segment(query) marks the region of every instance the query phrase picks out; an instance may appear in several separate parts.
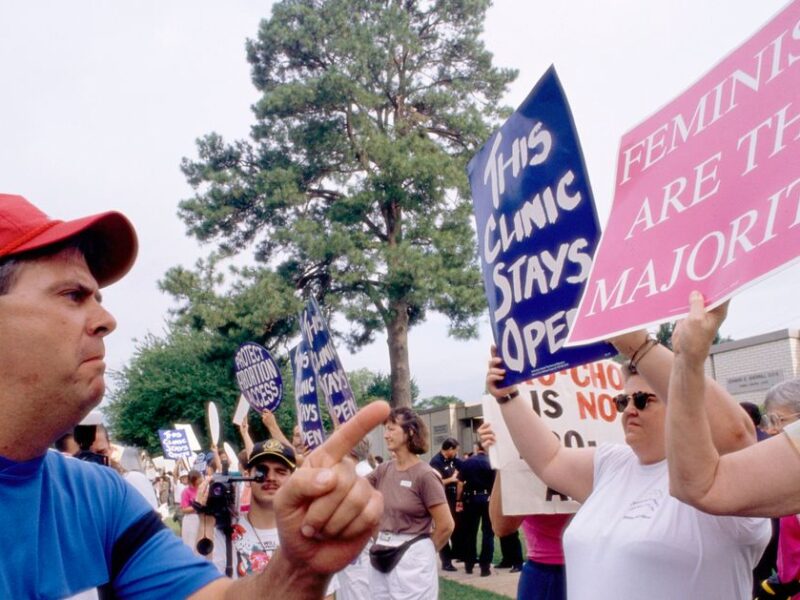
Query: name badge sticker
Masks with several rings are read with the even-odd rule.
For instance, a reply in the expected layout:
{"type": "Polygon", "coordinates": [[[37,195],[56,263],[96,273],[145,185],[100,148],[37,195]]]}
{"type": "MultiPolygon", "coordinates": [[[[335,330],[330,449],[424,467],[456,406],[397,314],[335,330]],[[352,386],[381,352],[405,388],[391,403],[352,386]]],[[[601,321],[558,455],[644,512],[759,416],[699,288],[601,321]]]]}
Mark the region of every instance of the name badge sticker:
{"type": "Polygon", "coordinates": [[[409,480],[402,480],[401,479],[400,484],[402,487],[411,488],[412,486],[412,482],[409,480]]]}

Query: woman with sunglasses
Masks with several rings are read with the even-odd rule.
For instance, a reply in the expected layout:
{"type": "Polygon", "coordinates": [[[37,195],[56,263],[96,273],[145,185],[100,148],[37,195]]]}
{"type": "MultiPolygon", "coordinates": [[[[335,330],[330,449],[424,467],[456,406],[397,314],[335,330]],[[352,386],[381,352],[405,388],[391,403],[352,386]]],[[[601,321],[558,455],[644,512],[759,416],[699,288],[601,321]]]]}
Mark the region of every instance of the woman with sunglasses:
{"type": "MultiPolygon", "coordinates": [[[[764,520],[709,516],[670,497],[666,460],[665,404],[673,353],[649,338],[645,332],[634,332],[613,340],[617,349],[631,360],[623,371],[626,377],[624,394],[615,398],[627,444],[602,444],[596,448],[565,448],[532,409],[531,402],[520,396],[515,386],[497,388],[505,374],[500,358],[492,356],[487,377],[487,389],[500,403],[503,416],[517,449],[537,476],[550,487],[583,503],[563,535],[568,597],[572,600],[603,598],[641,598],[670,600],[684,598],[750,599],[752,571],[770,537],[770,524],[764,520]]],[[[730,451],[754,441],[754,427],[745,413],[721,387],[710,384],[706,402],[715,415],[710,435],[722,450],[730,451]]]]}

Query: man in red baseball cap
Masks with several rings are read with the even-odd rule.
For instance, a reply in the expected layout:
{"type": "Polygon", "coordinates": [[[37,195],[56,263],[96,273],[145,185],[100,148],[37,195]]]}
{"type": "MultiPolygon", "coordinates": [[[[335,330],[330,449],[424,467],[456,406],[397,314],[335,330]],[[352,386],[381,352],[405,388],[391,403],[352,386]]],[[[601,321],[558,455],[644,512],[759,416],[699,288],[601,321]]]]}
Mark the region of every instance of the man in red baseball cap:
{"type": "Polygon", "coordinates": [[[105,388],[104,338],[117,327],[113,316],[102,306],[100,289],[122,278],[135,261],[137,242],[134,227],[121,213],[109,212],[70,221],[53,220],[20,196],[0,194],[0,510],[5,524],[0,530],[0,547],[8,549],[0,563],[0,598],[67,598],[89,592],[87,597],[164,598],[280,597],[284,600],[321,597],[332,574],[344,567],[362,549],[383,512],[382,499],[344,458],[355,443],[388,415],[388,404],[372,403],[330,437],[282,487],[275,499],[276,523],[283,543],[263,573],[233,582],[221,576],[209,562],[196,557],[164,525],[139,494],[135,492],[112,470],[64,456],[47,448],[64,433],[71,430],[102,398],[105,388]]]}
{"type": "Polygon", "coordinates": [[[110,285],[124,276],[133,265],[137,252],[137,238],[133,226],[123,214],[111,211],[70,221],[63,221],[50,218],[24,198],[18,195],[0,194],[0,259],[22,255],[35,256],[36,252],[51,253],[60,246],[77,242],[83,245],[91,272],[101,288],[110,285]]]}

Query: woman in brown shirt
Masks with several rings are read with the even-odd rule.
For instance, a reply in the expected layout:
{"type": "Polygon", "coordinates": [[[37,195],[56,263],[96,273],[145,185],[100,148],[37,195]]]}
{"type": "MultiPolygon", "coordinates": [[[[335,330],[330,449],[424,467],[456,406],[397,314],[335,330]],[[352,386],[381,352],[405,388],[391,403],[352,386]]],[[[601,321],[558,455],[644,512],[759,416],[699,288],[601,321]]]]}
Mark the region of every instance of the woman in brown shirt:
{"type": "Polygon", "coordinates": [[[370,569],[370,585],[374,599],[410,598],[433,599],[438,598],[438,579],[436,553],[447,542],[454,526],[441,481],[436,471],[418,457],[428,450],[427,428],[417,414],[409,408],[394,408],[384,425],[384,439],[388,450],[393,453],[395,459],[383,463],[367,477],[374,487],[382,493],[384,498],[384,512],[378,537],[372,551],[401,547],[403,554],[398,563],[389,572],[382,572],[373,565],[370,569]]]}

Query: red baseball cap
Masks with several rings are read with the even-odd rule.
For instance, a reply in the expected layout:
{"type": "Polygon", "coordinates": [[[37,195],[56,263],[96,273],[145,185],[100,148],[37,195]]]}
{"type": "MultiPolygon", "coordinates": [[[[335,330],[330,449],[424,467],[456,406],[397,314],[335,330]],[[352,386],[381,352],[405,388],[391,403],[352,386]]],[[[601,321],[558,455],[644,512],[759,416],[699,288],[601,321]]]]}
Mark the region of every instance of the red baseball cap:
{"type": "Polygon", "coordinates": [[[138,251],[137,237],[133,226],[125,216],[115,211],[106,212],[70,221],[55,220],[50,218],[20,195],[0,194],[0,259],[47,247],[67,240],[84,233],[89,234],[94,244],[92,255],[86,257],[89,267],[99,286],[104,287],[122,278],[132,267],[138,251]]]}

